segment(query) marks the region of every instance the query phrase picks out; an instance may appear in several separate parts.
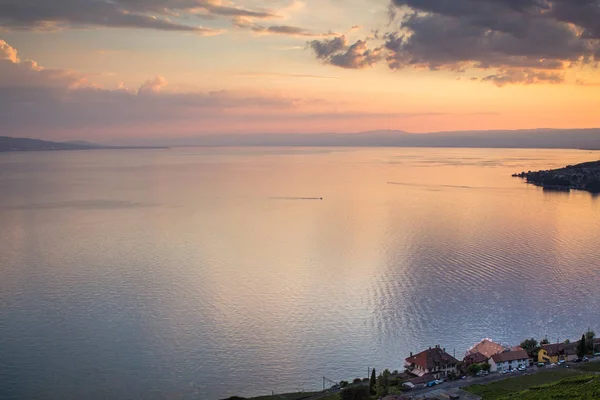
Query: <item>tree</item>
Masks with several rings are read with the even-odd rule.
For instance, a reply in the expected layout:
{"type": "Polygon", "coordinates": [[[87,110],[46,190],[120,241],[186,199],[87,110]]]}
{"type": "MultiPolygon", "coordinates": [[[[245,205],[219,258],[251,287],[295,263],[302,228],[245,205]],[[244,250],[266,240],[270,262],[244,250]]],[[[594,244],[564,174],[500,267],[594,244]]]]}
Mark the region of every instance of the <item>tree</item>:
{"type": "Polygon", "coordinates": [[[595,334],[593,330],[589,329],[587,333],[586,331],[586,338],[587,352],[594,353],[595,334]]]}
{"type": "Polygon", "coordinates": [[[376,373],[375,368],[373,368],[370,379],[369,384],[369,393],[371,394],[375,394],[376,377],[376,373]]]}
{"type": "Polygon", "coordinates": [[[481,364],[481,368],[484,372],[485,371],[489,372],[491,368],[491,366],[488,362],[484,362],[486,363],[481,364]]]}
{"type": "Polygon", "coordinates": [[[585,334],[583,334],[581,339],[577,347],[577,353],[578,357],[582,357],[585,356],[587,350],[585,334]]]}
{"type": "Polygon", "coordinates": [[[377,398],[385,397],[388,393],[389,385],[389,370],[387,375],[386,375],[384,370],[384,373],[379,375],[376,382],[376,386],[375,390],[377,398]]]}
{"type": "Polygon", "coordinates": [[[531,353],[532,352],[537,348],[538,344],[537,340],[535,338],[531,338],[523,341],[520,345],[527,353],[531,353]]]}
{"type": "Polygon", "coordinates": [[[549,339],[548,341],[547,337],[545,338],[540,341],[540,345],[545,345],[549,344],[549,339]]]}
{"type": "Polygon", "coordinates": [[[570,340],[568,339],[567,338],[564,342],[564,344],[570,344],[570,340]]]}
{"type": "Polygon", "coordinates": [[[479,372],[480,372],[482,368],[481,367],[479,364],[473,364],[468,367],[468,372],[473,375],[475,375],[479,372]]]}
{"type": "Polygon", "coordinates": [[[340,383],[339,383],[341,388],[344,388],[349,386],[349,382],[347,381],[342,381],[344,380],[340,381],[340,383]]]}
{"type": "Polygon", "coordinates": [[[350,387],[343,390],[340,395],[340,400],[367,400],[369,397],[369,388],[365,386],[353,386],[355,387],[350,387]]]}

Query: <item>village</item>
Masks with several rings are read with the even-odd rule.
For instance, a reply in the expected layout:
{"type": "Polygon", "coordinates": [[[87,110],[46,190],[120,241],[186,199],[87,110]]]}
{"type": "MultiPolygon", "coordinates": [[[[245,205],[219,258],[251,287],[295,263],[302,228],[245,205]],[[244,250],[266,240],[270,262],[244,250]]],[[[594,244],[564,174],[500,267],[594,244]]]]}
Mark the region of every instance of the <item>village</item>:
{"type": "Polygon", "coordinates": [[[550,343],[546,338],[539,343],[533,338],[525,340],[519,345],[512,346],[498,343],[489,338],[485,338],[468,349],[464,357],[460,360],[451,355],[441,345],[436,345],[406,358],[404,364],[405,372],[389,374],[390,379],[401,382],[401,388],[394,390],[389,385],[387,389],[380,389],[382,378],[386,372],[375,380],[374,388],[372,375],[370,385],[378,399],[389,400],[424,399],[475,399],[479,398],[459,389],[464,385],[462,380],[490,376],[482,382],[491,382],[503,379],[504,374],[519,373],[525,375],[536,372],[542,368],[569,368],[570,363],[584,363],[593,358],[600,359],[600,339],[590,330],[579,340],[550,343]]]}
{"type": "Polygon", "coordinates": [[[567,341],[559,343],[543,343],[539,346],[532,343],[533,339],[528,339],[518,346],[508,346],[497,343],[487,338],[474,345],[469,349],[461,362],[438,345],[425,350],[415,355],[411,354],[405,361],[405,372],[403,376],[408,379],[402,384],[406,388],[415,389],[437,385],[449,380],[454,380],[471,375],[483,376],[492,373],[510,373],[516,371],[524,371],[530,367],[559,366],[568,362],[585,362],[589,360],[588,355],[592,357],[599,356],[600,338],[591,338],[591,343],[585,347],[585,352],[581,347],[581,341],[567,341]],[[528,349],[524,344],[530,344],[528,349]]]}

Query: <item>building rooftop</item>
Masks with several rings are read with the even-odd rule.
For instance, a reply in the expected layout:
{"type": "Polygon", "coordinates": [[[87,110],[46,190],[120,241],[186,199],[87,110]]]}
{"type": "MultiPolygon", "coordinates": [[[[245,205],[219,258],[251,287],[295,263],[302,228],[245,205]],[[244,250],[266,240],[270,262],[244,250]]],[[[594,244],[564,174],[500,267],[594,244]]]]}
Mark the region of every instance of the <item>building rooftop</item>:
{"type": "Polygon", "coordinates": [[[424,369],[431,369],[437,366],[445,366],[458,363],[458,361],[452,356],[447,353],[438,346],[434,347],[424,351],[414,356],[406,358],[406,362],[412,364],[418,365],[424,369]]]}
{"type": "Polygon", "coordinates": [[[470,364],[478,363],[482,363],[486,362],[489,358],[479,352],[471,352],[466,355],[464,359],[465,363],[470,364]]]}
{"type": "Polygon", "coordinates": [[[517,351],[507,351],[502,353],[496,354],[491,357],[496,363],[501,362],[513,361],[518,360],[528,359],[529,357],[526,351],[524,350],[519,350],[517,351]]]}
{"type": "Polygon", "coordinates": [[[579,341],[575,342],[572,342],[568,344],[562,343],[554,343],[550,344],[542,345],[542,349],[543,349],[547,352],[549,356],[556,356],[566,354],[575,354],[577,351],[577,346],[579,341]]]}
{"type": "Polygon", "coordinates": [[[488,359],[494,355],[502,352],[505,350],[504,346],[494,342],[490,339],[486,338],[477,344],[472,347],[466,354],[473,353],[480,353],[484,355],[488,359]]]}

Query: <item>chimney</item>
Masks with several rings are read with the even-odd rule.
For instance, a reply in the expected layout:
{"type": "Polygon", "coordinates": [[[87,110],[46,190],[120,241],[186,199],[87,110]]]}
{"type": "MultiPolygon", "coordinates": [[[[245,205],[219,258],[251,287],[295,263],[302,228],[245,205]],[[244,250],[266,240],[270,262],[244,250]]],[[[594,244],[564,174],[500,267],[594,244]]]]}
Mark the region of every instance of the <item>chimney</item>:
{"type": "Polygon", "coordinates": [[[413,353],[411,351],[410,353],[410,357],[413,357],[413,353]]]}

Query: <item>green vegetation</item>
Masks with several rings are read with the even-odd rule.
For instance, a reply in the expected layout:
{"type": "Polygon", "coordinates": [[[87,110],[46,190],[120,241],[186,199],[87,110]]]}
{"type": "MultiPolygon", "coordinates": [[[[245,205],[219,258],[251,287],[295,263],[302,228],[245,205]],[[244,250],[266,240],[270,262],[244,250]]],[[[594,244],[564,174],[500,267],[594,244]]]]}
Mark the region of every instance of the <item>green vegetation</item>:
{"type": "Polygon", "coordinates": [[[587,352],[591,354],[595,353],[594,345],[595,333],[593,330],[589,329],[588,330],[585,335],[586,341],[587,352]]]}
{"type": "Polygon", "coordinates": [[[341,400],[339,394],[331,394],[331,395],[324,397],[318,400],[341,400]]]}
{"type": "Polygon", "coordinates": [[[575,369],[583,371],[588,372],[600,372],[600,362],[588,362],[584,363],[580,363],[575,369]]]}
{"type": "Polygon", "coordinates": [[[370,398],[369,393],[369,388],[365,386],[355,386],[343,390],[339,395],[340,400],[367,400],[370,398]]]}
{"type": "Polygon", "coordinates": [[[387,369],[385,369],[382,374],[379,375],[376,381],[375,391],[376,393],[376,397],[379,398],[383,397],[389,394],[390,375],[390,371],[387,369]]]}
{"type": "Polygon", "coordinates": [[[505,397],[528,389],[534,387],[558,381],[562,379],[581,375],[581,372],[570,369],[558,369],[540,372],[532,375],[525,375],[496,382],[485,385],[472,385],[463,389],[476,395],[480,396],[485,400],[497,400],[505,398],[505,397]]]}
{"type": "Polygon", "coordinates": [[[468,373],[474,376],[475,375],[480,372],[482,368],[481,367],[479,364],[473,364],[468,367],[468,373]]]}
{"type": "Polygon", "coordinates": [[[369,393],[371,394],[375,394],[375,388],[377,380],[376,379],[376,373],[375,368],[373,368],[370,379],[369,384],[369,393]]]}
{"type": "Polygon", "coordinates": [[[585,334],[583,334],[581,339],[577,347],[577,353],[578,357],[584,357],[587,351],[587,348],[585,334]]]}
{"type": "Polygon", "coordinates": [[[538,343],[536,339],[535,338],[531,338],[523,341],[520,345],[523,349],[529,353],[533,352],[534,350],[538,348],[538,343]]]}
{"type": "Polygon", "coordinates": [[[249,398],[234,396],[225,400],[298,400],[306,398],[319,393],[320,392],[297,392],[293,393],[270,395],[249,398]]]}
{"type": "Polygon", "coordinates": [[[600,398],[600,376],[596,375],[584,375],[561,380],[558,382],[530,388],[530,389],[503,398],[500,400],[542,400],[551,399],[574,400],[579,400],[596,399],[600,398]]]}

